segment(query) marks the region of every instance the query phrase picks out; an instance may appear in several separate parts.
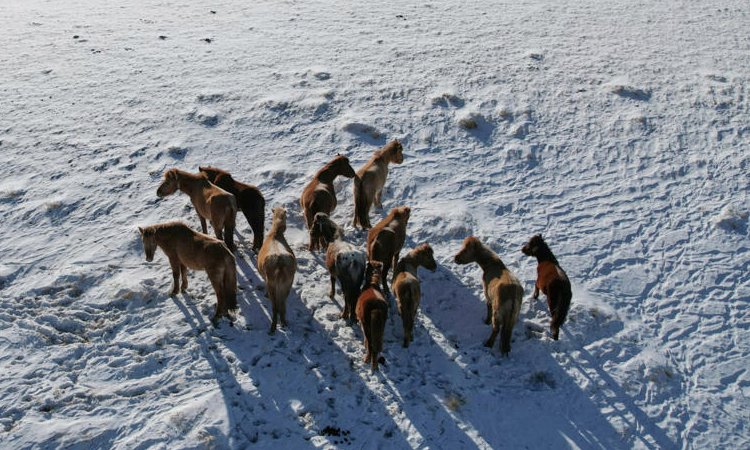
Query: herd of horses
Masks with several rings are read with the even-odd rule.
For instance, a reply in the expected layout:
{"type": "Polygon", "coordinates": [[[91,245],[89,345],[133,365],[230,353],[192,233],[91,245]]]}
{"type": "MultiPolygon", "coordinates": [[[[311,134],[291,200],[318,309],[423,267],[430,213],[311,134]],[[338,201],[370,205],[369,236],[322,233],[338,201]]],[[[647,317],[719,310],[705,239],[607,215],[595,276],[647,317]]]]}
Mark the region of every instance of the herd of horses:
{"type": "MultiPolygon", "coordinates": [[[[359,321],[364,335],[365,360],[376,371],[388,312],[389,287],[387,277],[392,268],[391,286],[403,324],[403,346],[408,347],[413,338],[413,328],[421,297],[418,266],[435,272],[437,267],[431,246],[427,243],[418,246],[400,259],[411,211],[407,206],[396,207],[373,227],[369,218],[372,205],[382,208],[382,194],[390,165],[403,163],[402,144],[395,139],[376,152],[367,164],[355,173],[346,156],[338,155],[315,174],[314,178],[303,190],[300,203],[309,232],[309,252],[325,249],[331,285],[329,297],[334,300],[337,279],[345,300],[341,318],[351,325],[359,321]],[[346,241],[343,229],[330,219],[330,215],[337,205],[333,182],[339,176],[353,178],[354,210],[352,225],[368,231],[365,250],[346,241]]],[[[188,288],[187,269],[206,271],[217,297],[216,313],[212,319],[214,323],[237,308],[236,292],[237,280],[233,237],[237,212],[243,212],[253,232],[253,250],[258,252],[257,269],[266,282],[267,295],[272,305],[272,321],[269,334],[274,334],[278,324],[286,326],[286,300],[291,290],[297,267],[296,256],[285,238],[287,213],[281,206],[273,209],[272,228],[264,239],[265,199],[257,187],[236,181],[227,171],[210,167],[199,167],[199,175],[175,169],[168,170],[156,192],[159,197],[165,197],[179,190],[189,196],[201,222],[202,234],[179,221],[139,228],[147,261],[152,261],[156,248],[160,247],[170,261],[173,277],[172,296],[188,288]],[[207,221],[211,223],[216,239],[207,235],[207,221]]],[[[492,250],[471,235],[465,239],[454,260],[458,264],[478,263],[483,272],[482,281],[487,307],[486,324],[492,324],[491,334],[484,344],[491,348],[500,332],[500,347],[503,354],[510,352],[511,333],[518,317],[523,296],[523,286],[492,250]]],[[[555,341],[568,313],[572,294],[569,280],[541,235],[534,235],[522,249],[523,254],[537,258],[537,277],[533,297],[538,298],[540,289],[546,296],[551,316],[550,329],[555,341]]]]}

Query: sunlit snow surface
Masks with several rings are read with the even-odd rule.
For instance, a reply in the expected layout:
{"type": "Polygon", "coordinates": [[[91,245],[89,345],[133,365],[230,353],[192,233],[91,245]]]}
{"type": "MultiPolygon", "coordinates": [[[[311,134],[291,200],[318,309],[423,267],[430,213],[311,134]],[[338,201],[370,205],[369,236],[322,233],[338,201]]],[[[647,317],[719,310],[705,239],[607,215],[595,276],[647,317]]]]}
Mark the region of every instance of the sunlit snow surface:
{"type": "MultiPolygon", "coordinates": [[[[750,437],[750,275],[748,216],[750,209],[750,6],[747,2],[451,1],[73,1],[5,0],[0,7],[0,447],[9,449],[340,448],[365,449],[667,449],[748,448],[750,437]],[[363,364],[362,332],[338,319],[344,299],[330,300],[323,254],[309,254],[298,198],[316,170],[340,152],[359,169],[379,147],[395,137],[404,142],[404,164],[391,166],[381,209],[372,211],[373,224],[398,204],[412,207],[404,254],[419,243],[430,242],[440,265],[435,273],[420,270],[423,296],[413,346],[403,349],[401,323],[392,300],[380,374],[363,364]],[[267,230],[272,206],[283,205],[290,215],[287,235],[300,265],[288,303],[288,326],[268,337],[270,306],[250,248],[253,236],[243,216],[237,218],[239,309],[233,324],[210,325],[216,299],[204,272],[191,272],[189,293],[170,298],[171,272],[163,252],[147,264],[136,227],[179,219],[198,229],[198,217],[184,194],[158,199],[155,191],[166,168],[196,172],[199,165],[215,165],[262,189],[267,201],[267,230]],[[526,291],[509,358],[481,345],[488,335],[478,267],[454,265],[453,257],[468,234],[490,245],[523,283],[526,291]],[[542,233],[573,282],[573,305],[558,342],[550,339],[546,301],[531,299],[537,264],[519,249],[535,233],[542,233]]],[[[353,206],[350,180],[336,182],[339,204],[331,218],[346,228],[348,240],[364,246],[365,233],[351,229],[353,206]]]]}

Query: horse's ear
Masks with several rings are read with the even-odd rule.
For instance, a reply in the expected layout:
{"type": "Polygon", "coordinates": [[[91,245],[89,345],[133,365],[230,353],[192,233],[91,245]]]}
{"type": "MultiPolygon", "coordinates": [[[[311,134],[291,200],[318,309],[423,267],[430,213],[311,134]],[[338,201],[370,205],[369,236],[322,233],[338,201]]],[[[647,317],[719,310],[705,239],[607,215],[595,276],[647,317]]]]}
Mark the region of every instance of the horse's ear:
{"type": "Polygon", "coordinates": [[[144,229],[140,227],[138,227],[138,229],[141,235],[143,235],[144,231],[144,229]]]}

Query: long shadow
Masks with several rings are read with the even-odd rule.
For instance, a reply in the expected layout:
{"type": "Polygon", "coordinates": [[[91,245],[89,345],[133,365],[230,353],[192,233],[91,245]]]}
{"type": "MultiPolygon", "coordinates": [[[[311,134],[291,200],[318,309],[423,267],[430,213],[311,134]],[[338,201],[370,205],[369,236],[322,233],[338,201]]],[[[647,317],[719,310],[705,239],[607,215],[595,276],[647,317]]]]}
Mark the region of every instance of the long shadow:
{"type": "MultiPolygon", "coordinates": [[[[270,323],[270,303],[263,293],[253,287],[263,284],[253,267],[242,258],[237,258],[239,270],[244,276],[240,282],[239,298],[240,313],[246,320],[247,327],[230,327],[223,321],[216,329],[212,329],[193,306],[178,305],[199,336],[199,343],[204,356],[213,367],[227,407],[231,431],[225,442],[218,442],[220,448],[241,448],[248,443],[267,448],[308,448],[328,444],[356,448],[376,441],[389,448],[412,448],[381,400],[371,392],[357,360],[350,357],[331,337],[337,333],[324,328],[300,298],[295,287],[287,300],[287,327],[281,327],[271,337],[267,333],[270,323]],[[362,410],[363,416],[339,413],[343,411],[362,410]]],[[[358,337],[354,343],[347,339],[344,345],[362,346],[358,337]]],[[[345,323],[341,320],[333,328],[342,329],[345,323]]]]}
{"type": "MultiPolygon", "coordinates": [[[[552,355],[553,341],[543,341],[524,332],[524,318],[520,317],[513,334],[512,350],[508,357],[502,357],[496,343],[493,349],[483,348],[482,341],[490,334],[490,327],[482,322],[486,309],[482,300],[445,267],[439,267],[435,274],[420,271],[423,289],[422,303],[420,307],[421,321],[430,325],[429,329],[420,326],[411,348],[393,352],[398,355],[394,364],[409,365],[411,359],[416,358],[418,370],[431,372],[428,377],[436,380],[435,386],[422,387],[420,401],[405,404],[404,412],[411,418],[425,415],[422,401],[432,413],[428,421],[411,420],[424,437],[439,435],[432,425],[439,422],[441,429],[457,428],[479,448],[568,448],[574,446],[585,449],[631,448],[632,444],[609,421],[570,375],[552,355]],[[520,434],[518,430],[531,430],[535,432],[520,434]],[[439,347],[443,352],[429,351],[439,347]],[[440,330],[451,330],[444,334],[440,330]]],[[[642,428],[630,427],[631,431],[651,436],[656,443],[656,448],[670,448],[674,445],[638,408],[622,394],[617,397],[637,419],[642,428]]],[[[412,388],[408,377],[394,381],[394,389],[401,391],[412,388]]],[[[605,374],[601,378],[616,386],[613,380],[605,374]]],[[[439,442],[444,443],[447,435],[442,435],[439,442]]],[[[639,436],[643,442],[647,442],[646,436],[639,436]]]]}

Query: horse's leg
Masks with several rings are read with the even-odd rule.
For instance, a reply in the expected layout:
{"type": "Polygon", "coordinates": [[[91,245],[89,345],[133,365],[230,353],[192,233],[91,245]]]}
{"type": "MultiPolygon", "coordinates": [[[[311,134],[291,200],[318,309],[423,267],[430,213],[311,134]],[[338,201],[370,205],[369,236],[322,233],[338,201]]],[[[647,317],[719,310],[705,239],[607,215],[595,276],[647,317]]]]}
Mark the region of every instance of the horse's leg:
{"type": "Polygon", "coordinates": [[[392,284],[395,280],[395,268],[397,265],[399,257],[399,253],[397,250],[394,255],[392,261],[392,266],[394,269],[391,280],[392,284]]]}
{"type": "Polygon", "coordinates": [[[286,317],[286,298],[282,298],[284,299],[280,299],[278,307],[281,325],[285,327],[287,326],[286,317]]]}
{"type": "Polygon", "coordinates": [[[222,233],[223,228],[221,223],[212,219],[210,221],[215,234],[216,238],[220,240],[224,240],[222,233]]]}
{"type": "Polygon", "coordinates": [[[386,298],[389,294],[387,279],[387,274],[391,267],[391,260],[388,258],[384,258],[387,262],[383,261],[383,270],[381,279],[383,288],[383,293],[385,294],[386,298]]]}
{"type": "Polygon", "coordinates": [[[249,212],[243,209],[243,213],[245,216],[253,231],[253,242],[252,249],[258,252],[262,245],[264,236],[263,221],[263,212],[258,213],[257,211],[249,212]]]}
{"type": "Polygon", "coordinates": [[[198,213],[200,221],[203,235],[204,234],[207,234],[207,226],[206,219],[202,216],[199,214],[198,213]]]}
{"type": "Polygon", "coordinates": [[[275,288],[267,285],[267,292],[268,296],[271,301],[272,309],[272,321],[270,329],[268,335],[272,334],[276,331],[277,325],[277,310],[275,296],[275,288]]]}
{"type": "Polygon", "coordinates": [[[492,313],[492,305],[490,299],[485,292],[486,305],[487,309],[487,313],[486,317],[484,321],[485,324],[489,324],[491,323],[492,313]]]}
{"type": "Polygon", "coordinates": [[[484,346],[491,348],[493,345],[498,334],[500,330],[500,325],[497,320],[496,321],[493,317],[492,326],[492,331],[487,341],[485,341],[484,346]]]}
{"type": "Polygon", "coordinates": [[[381,189],[376,191],[374,197],[373,202],[377,208],[382,208],[382,200],[381,202],[383,188],[382,190],[382,187],[381,189]]]}
{"type": "Polygon", "coordinates": [[[364,344],[366,351],[365,357],[364,358],[364,362],[366,363],[370,362],[371,356],[369,341],[366,335],[364,338],[364,344]]]}
{"type": "Polygon", "coordinates": [[[511,341],[512,329],[508,324],[503,324],[501,335],[500,344],[502,354],[508,354],[511,348],[510,341],[511,341]]]}
{"type": "MultiPolygon", "coordinates": [[[[213,270],[209,271],[207,271],[208,276],[216,295],[217,299],[216,311],[213,318],[211,319],[215,326],[221,318],[228,315],[226,306],[224,301],[223,278],[223,273],[219,273],[213,270]]],[[[219,271],[223,272],[223,270],[219,271]]]]}
{"type": "MultiPolygon", "coordinates": [[[[225,223],[224,232],[224,240],[229,250],[233,253],[236,249],[234,242],[234,236],[233,238],[234,230],[234,224],[230,223],[225,223]]],[[[228,219],[227,222],[231,222],[228,219]]]]}
{"type": "Polygon", "coordinates": [[[333,300],[335,297],[335,288],[336,278],[335,276],[331,271],[330,276],[331,288],[329,292],[329,297],[333,300]]]}
{"type": "Polygon", "coordinates": [[[180,263],[180,270],[182,281],[182,290],[183,292],[187,290],[188,288],[187,268],[184,264],[180,263]]]}
{"type": "Polygon", "coordinates": [[[177,295],[179,291],[179,281],[181,269],[181,264],[179,260],[176,256],[170,256],[169,261],[171,266],[173,278],[173,283],[170,295],[177,295]]]}
{"type": "Polygon", "coordinates": [[[539,289],[538,284],[535,283],[533,294],[533,298],[536,299],[538,299],[539,293],[539,289]]]}

